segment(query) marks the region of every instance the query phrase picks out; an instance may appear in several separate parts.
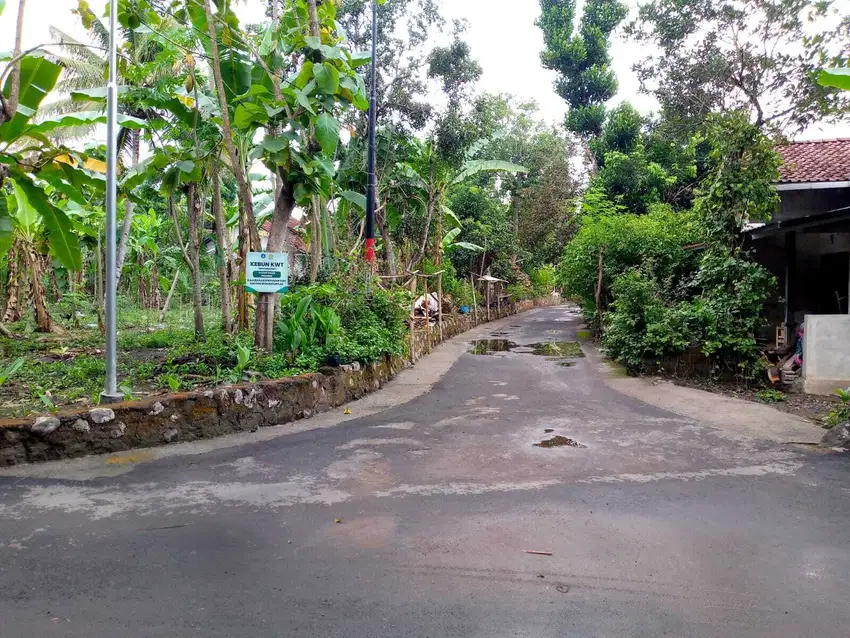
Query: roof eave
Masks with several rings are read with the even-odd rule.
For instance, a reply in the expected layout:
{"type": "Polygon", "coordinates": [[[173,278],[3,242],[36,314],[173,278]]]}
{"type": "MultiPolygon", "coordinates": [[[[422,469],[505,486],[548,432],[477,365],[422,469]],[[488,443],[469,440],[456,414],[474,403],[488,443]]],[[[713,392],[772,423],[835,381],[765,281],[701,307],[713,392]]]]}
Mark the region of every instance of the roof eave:
{"type": "Polygon", "coordinates": [[[791,191],[814,190],[825,189],[850,188],[850,181],[836,181],[834,182],[803,182],[781,183],[776,185],[776,190],[780,192],[791,191]]]}

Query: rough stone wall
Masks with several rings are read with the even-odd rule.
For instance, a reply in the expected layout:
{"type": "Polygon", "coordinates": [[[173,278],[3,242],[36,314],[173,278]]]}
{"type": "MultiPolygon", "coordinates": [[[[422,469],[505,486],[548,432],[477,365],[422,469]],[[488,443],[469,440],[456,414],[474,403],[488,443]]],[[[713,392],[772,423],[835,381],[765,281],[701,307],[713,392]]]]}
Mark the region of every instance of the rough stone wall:
{"type": "MultiPolygon", "coordinates": [[[[141,400],[81,410],[68,410],[45,416],[0,420],[0,467],[29,462],[39,462],[157,446],[180,441],[191,441],[287,423],[335,408],[377,390],[411,363],[408,358],[386,357],[379,361],[363,366],[355,363],[337,368],[322,368],[319,372],[265,382],[227,386],[191,392],[156,396],[141,400]]],[[[470,316],[446,316],[443,325],[443,338],[447,339],[478,325],[470,316]]],[[[503,310],[501,317],[527,310],[537,305],[550,305],[553,301],[545,299],[536,302],[523,302],[503,310]]],[[[424,331],[414,333],[418,355],[422,355],[426,341],[424,331]]],[[[434,329],[431,336],[433,346],[439,342],[439,330],[434,329]]]]}

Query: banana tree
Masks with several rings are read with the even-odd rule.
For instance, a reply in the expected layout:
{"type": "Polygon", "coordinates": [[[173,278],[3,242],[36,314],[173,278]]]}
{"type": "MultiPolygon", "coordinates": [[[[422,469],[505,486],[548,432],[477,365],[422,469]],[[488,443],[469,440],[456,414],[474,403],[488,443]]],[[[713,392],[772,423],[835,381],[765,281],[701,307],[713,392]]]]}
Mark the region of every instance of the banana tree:
{"type": "Polygon", "coordinates": [[[42,219],[30,201],[30,195],[35,193],[24,183],[12,183],[12,195],[1,200],[0,211],[5,207],[9,223],[8,234],[4,236],[3,252],[9,250],[9,277],[7,302],[3,318],[4,323],[15,321],[21,318],[21,297],[23,292],[28,290],[38,332],[53,332],[55,327],[47,306],[47,296],[44,284],[45,266],[50,260],[43,254],[44,230],[42,219]]]}
{"type": "MultiPolygon", "coordinates": [[[[0,125],[0,201],[4,202],[0,207],[0,250],[5,252],[18,240],[25,239],[9,262],[27,268],[35,293],[33,298],[39,330],[51,330],[53,326],[46,312],[43,291],[39,286],[42,265],[32,258],[34,252],[44,249],[69,271],[78,272],[83,265],[79,239],[63,207],[63,202],[73,201],[83,206],[87,205],[90,195],[104,192],[102,162],[85,154],[52,143],[48,136],[50,132],[71,122],[101,123],[105,118],[99,114],[79,113],[38,121],[36,116],[42,102],[55,86],[62,68],[42,51],[33,51],[11,59],[0,75],[2,82],[2,105],[4,116],[0,125]],[[23,219],[14,220],[10,211],[24,215],[23,219]],[[36,243],[35,228],[42,234],[36,243]]],[[[140,122],[131,117],[133,126],[141,126],[140,122]]]]}
{"type": "MultiPolygon", "coordinates": [[[[455,168],[443,161],[438,155],[432,140],[415,144],[416,153],[408,161],[399,163],[397,168],[405,183],[417,191],[419,200],[425,203],[425,217],[421,240],[417,251],[407,269],[414,270],[426,255],[433,220],[436,213],[438,237],[443,238],[443,223],[447,208],[445,204],[446,196],[451,188],[461,184],[483,172],[496,172],[519,173],[528,171],[524,166],[498,160],[467,160],[459,168],[455,168]]],[[[436,258],[439,263],[443,252],[441,243],[438,242],[436,258]]]]}
{"type": "MultiPolygon", "coordinates": [[[[222,116],[222,134],[232,165],[239,161],[233,140],[236,134],[248,135],[263,128],[265,135],[250,159],[262,161],[276,181],[274,208],[266,250],[276,253],[284,248],[288,223],[296,204],[309,212],[312,232],[311,249],[311,275],[315,278],[322,259],[322,210],[332,194],[336,168],[334,163],[340,136],[338,112],[350,105],[366,109],[365,86],[355,69],[368,59],[348,52],[335,20],[336,3],[299,0],[290,3],[277,22],[268,23],[256,40],[240,29],[235,15],[223,3],[215,14],[210,0],[186,0],[186,14],[196,33],[210,35],[200,41],[210,55],[222,116]]],[[[274,307],[274,295],[261,295],[258,302],[255,342],[259,349],[272,349],[274,307]]],[[[252,235],[252,244],[259,249],[251,190],[243,171],[237,178],[241,200],[252,235]]]]}

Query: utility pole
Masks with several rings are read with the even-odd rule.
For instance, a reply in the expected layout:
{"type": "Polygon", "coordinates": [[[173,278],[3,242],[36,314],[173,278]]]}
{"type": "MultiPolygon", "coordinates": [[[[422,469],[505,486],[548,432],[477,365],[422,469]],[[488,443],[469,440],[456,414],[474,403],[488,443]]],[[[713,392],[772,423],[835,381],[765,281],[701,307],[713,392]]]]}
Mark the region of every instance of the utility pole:
{"type": "Polygon", "coordinates": [[[116,298],[117,276],[116,270],[117,216],[116,210],[117,188],[116,180],[117,176],[117,0],[110,0],[109,7],[110,32],[108,61],[109,73],[107,88],[107,162],[106,213],[105,320],[106,342],[105,346],[106,366],[105,390],[101,395],[101,403],[111,403],[121,401],[124,396],[117,391],[117,341],[116,298]]]}
{"type": "Polygon", "coordinates": [[[372,12],[372,38],[370,92],[368,145],[368,170],[367,205],[365,225],[365,258],[368,263],[374,263],[376,258],[375,253],[375,214],[377,191],[375,166],[376,162],[376,88],[377,65],[376,52],[377,28],[377,7],[376,0],[372,0],[371,4],[372,12]]]}

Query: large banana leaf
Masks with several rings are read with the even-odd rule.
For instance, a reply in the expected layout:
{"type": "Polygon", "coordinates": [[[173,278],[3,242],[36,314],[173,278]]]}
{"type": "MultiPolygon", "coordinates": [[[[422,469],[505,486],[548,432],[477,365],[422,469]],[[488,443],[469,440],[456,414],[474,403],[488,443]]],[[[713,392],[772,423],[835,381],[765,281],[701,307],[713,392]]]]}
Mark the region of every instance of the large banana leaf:
{"type": "Polygon", "coordinates": [[[523,166],[504,161],[496,160],[473,160],[465,163],[457,176],[453,179],[452,184],[456,185],[483,171],[498,171],[514,173],[524,173],[529,172],[527,168],[523,166]]]}
{"type": "MultiPolygon", "coordinates": [[[[22,131],[22,135],[38,136],[43,135],[60,128],[64,128],[106,123],[107,117],[105,113],[96,111],[86,111],[61,115],[57,118],[42,121],[26,128],[22,131]]],[[[117,122],[119,126],[131,129],[142,129],[148,125],[145,121],[128,115],[118,114],[117,122]]]]}
{"type": "Polygon", "coordinates": [[[839,88],[845,90],[850,90],[850,68],[831,68],[822,70],[817,82],[823,86],[839,88]]]}
{"type": "MultiPolygon", "coordinates": [[[[55,86],[61,72],[61,66],[34,52],[21,60],[21,70],[19,108],[14,118],[0,125],[0,142],[9,142],[17,138],[25,128],[45,97],[55,86]]],[[[3,93],[7,98],[11,92],[11,73],[3,88],[3,93]]]]}
{"type": "MultiPolygon", "coordinates": [[[[74,101],[97,102],[106,102],[107,98],[107,86],[102,86],[85,89],[77,89],[70,92],[71,99],[74,101]]],[[[117,86],[117,93],[119,96],[128,92],[130,87],[123,85],[117,86]]]]}
{"type": "Polygon", "coordinates": [[[8,198],[0,192],[0,254],[6,254],[11,247],[14,237],[14,228],[12,219],[9,211],[8,198]]]}
{"type": "Polygon", "coordinates": [[[71,223],[65,213],[53,205],[42,189],[26,179],[15,180],[16,192],[20,191],[26,199],[28,204],[41,218],[48,235],[47,240],[53,255],[69,270],[78,271],[82,269],[82,259],[78,237],[73,232],[71,223]]]}
{"type": "Polygon", "coordinates": [[[363,194],[348,190],[346,190],[340,194],[344,199],[354,204],[363,211],[365,211],[367,206],[367,198],[363,194]]]}

